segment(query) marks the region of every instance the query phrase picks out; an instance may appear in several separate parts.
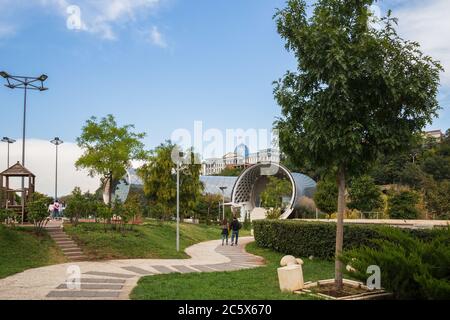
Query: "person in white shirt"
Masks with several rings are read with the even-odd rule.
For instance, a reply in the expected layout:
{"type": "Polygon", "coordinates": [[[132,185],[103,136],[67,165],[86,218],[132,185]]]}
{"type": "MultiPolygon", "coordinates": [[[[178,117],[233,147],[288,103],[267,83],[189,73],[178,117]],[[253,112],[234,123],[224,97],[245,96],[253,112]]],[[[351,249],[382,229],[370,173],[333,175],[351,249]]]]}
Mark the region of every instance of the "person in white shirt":
{"type": "Polygon", "coordinates": [[[49,215],[51,218],[55,218],[53,216],[54,211],[54,207],[53,204],[49,204],[48,209],[49,215]]]}

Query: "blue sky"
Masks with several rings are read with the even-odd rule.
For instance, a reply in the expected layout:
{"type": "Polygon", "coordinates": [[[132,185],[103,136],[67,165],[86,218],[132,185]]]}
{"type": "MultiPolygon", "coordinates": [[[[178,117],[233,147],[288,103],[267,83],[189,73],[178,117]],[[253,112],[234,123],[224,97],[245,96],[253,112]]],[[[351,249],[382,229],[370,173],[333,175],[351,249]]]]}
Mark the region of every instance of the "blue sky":
{"type": "MultiPolygon", "coordinates": [[[[279,111],[272,94],[272,81],[283,75],[287,69],[295,69],[295,60],[284,50],[283,43],[277,34],[272,17],[276,7],[282,7],[285,0],[200,0],[192,1],[172,0],[90,1],[40,0],[24,1],[0,0],[0,10],[7,12],[0,20],[0,68],[16,74],[38,75],[45,71],[49,76],[47,93],[30,93],[28,137],[46,139],[58,135],[69,141],[74,141],[84,121],[92,115],[102,116],[112,112],[121,124],[134,123],[137,129],[149,133],[145,143],[151,148],[168,138],[173,130],[179,128],[192,129],[194,120],[202,120],[205,128],[269,128],[279,111]],[[67,15],[63,7],[71,4],[80,5],[82,20],[91,25],[80,31],[69,30],[66,25],[67,15]]],[[[0,89],[0,107],[3,115],[0,119],[0,135],[21,136],[21,92],[0,89]],[[3,110],[10,111],[7,118],[3,110]]],[[[440,100],[445,110],[430,128],[448,128],[450,123],[448,85],[441,91],[440,100]]],[[[396,0],[391,3],[394,9],[413,12],[418,3],[396,0]]],[[[387,7],[381,2],[382,10],[387,7]]]]}

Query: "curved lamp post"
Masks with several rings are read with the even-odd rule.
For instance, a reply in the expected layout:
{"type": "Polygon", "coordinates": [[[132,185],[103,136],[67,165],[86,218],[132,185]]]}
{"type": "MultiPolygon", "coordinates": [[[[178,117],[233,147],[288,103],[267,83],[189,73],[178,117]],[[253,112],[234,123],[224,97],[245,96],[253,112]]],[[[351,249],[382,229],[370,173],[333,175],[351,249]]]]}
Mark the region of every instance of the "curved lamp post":
{"type": "Polygon", "coordinates": [[[7,143],[7,168],[11,167],[10,166],[10,144],[14,143],[17,141],[8,137],[3,137],[1,141],[7,143]]]}
{"type": "Polygon", "coordinates": [[[59,200],[58,199],[58,146],[64,143],[59,137],[55,137],[54,139],[50,141],[51,143],[55,145],[56,149],[56,154],[55,171],[55,201],[59,200]]]}

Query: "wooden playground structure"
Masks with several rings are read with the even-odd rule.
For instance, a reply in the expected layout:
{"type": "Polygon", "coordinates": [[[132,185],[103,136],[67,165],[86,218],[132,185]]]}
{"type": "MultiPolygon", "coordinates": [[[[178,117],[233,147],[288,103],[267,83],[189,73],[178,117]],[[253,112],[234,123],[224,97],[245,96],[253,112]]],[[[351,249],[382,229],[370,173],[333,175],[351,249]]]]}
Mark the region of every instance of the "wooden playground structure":
{"type": "Polygon", "coordinates": [[[26,219],[27,211],[27,204],[32,201],[32,197],[35,191],[35,180],[36,176],[18,162],[1,173],[0,174],[0,208],[4,208],[14,210],[16,213],[21,214],[22,222],[23,224],[26,219]],[[11,187],[11,179],[19,179],[24,181],[20,182],[23,187],[16,189],[11,187]],[[18,200],[17,194],[20,194],[20,200],[18,200]]]}

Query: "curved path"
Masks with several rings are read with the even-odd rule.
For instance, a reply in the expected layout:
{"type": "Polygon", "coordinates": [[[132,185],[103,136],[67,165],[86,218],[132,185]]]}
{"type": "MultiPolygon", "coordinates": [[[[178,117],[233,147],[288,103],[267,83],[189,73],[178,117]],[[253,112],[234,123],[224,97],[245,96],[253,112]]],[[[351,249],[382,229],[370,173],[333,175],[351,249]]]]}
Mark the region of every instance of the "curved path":
{"type": "Polygon", "coordinates": [[[101,262],[77,262],[55,265],[27,270],[21,273],[0,280],[0,299],[83,299],[128,299],[130,293],[141,276],[179,272],[177,273],[202,272],[231,271],[249,268],[254,268],[264,264],[263,258],[245,252],[245,245],[253,241],[253,237],[241,237],[239,246],[222,246],[220,240],[204,242],[189,247],[184,251],[192,258],[188,259],[143,259],[113,260],[101,262]],[[69,289],[66,281],[71,278],[71,272],[80,270],[81,278],[77,285],[71,284],[76,287],[69,289]]]}

